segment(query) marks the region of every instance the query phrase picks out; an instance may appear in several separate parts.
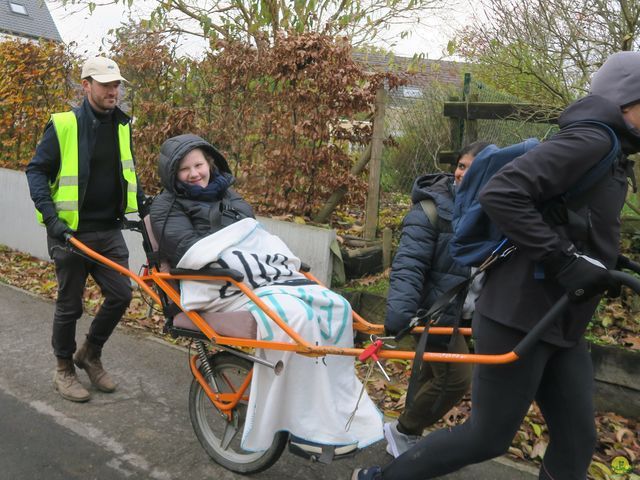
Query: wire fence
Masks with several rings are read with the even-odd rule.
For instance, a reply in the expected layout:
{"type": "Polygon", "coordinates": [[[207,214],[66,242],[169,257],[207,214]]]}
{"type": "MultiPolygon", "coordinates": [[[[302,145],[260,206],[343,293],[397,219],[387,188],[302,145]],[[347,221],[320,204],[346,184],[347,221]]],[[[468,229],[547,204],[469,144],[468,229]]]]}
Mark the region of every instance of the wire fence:
{"type": "Polygon", "coordinates": [[[518,103],[518,98],[493,89],[478,81],[469,79],[466,83],[461,75],[459,86],[434,82],[421,88],[413,87],[401,87],[389,93],[385,121],[385,132],[387,139],[383,156],[381,184],[383,193],[410,193],[413,182],[417,176],[440,171],[451,171],[453,165],[439,161],[442,152],[455,152],[468,143],[476,140],[487,141],[503,147],[531,137],[543,138],[554,132],[557,127],[548,123],[535,123],[518,119],[474,120],[473,138],[469,138],[472,131],[464,121],[456,125],[457,120],[444,117],[443,112],[445,103],[453,98],[464,101],[475,102],[518,103]]]}

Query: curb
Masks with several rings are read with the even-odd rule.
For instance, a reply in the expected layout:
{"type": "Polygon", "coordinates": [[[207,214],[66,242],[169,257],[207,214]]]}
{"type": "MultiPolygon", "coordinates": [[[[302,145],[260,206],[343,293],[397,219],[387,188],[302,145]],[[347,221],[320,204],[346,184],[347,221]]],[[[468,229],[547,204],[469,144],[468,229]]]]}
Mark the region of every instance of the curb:
{"type": "Polygon", "coordinates": [[[496,464],[496,468],[503,469],[512,475],[510,478],[514,478],[526,480],[531,479],[538,479],[539,473],[539,469],[530,464],[514,460],[507,457],[498,457],[489,461],[496,464]]]}

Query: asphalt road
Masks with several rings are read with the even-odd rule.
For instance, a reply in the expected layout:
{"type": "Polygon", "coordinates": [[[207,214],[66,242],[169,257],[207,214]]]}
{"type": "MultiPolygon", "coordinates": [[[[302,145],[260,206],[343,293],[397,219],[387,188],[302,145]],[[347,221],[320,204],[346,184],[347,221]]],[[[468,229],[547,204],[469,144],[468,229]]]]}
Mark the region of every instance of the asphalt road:
{"type": "MultiPolygon", "coordinates": [[[[191,381],[187,352],[142,332],[118,328],[104,350],[103,361],[119,383],[118,391],[110,395],[91,389],[92,400],[82,405],[63,400],[52,388],[54,360],[50,345],[50,328],[53,304],[0,283],[0,479],[101,479],[201,480],[207,478],[219,480],[246,478],[228,471],[211,461],[197,441],[190,424],[187,407],[188,390],[191,381]]],[[[294,479],[349,479],[353,467],[384,463],[390,460],[382,442],[361,451],[353,457],[324,465],[313,463],[286,452],[272,468],[251,478],[259,480],[294,479]]],[[[442,478],[449,480],[495,480],[534,479],[536,475],[508,463],[491,461],[442,478]]],[[[78,341],[88,328],[88,319],[84,318],[79,322],[78,341]]],[[[81,381],[89,386],[84,372],[80,372],[81,381]]]]}

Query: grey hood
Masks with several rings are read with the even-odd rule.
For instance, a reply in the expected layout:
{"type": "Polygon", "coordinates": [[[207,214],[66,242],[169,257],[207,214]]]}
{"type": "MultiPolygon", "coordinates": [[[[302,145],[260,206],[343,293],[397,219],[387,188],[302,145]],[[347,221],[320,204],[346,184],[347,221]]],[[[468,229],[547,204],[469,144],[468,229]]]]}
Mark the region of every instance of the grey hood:
{"type": "Polygon", "coordinates": [[[222,172],[231,174],[231,171],[227,162],[223,155],[211,144],[195,134],[183,134],[171,138],[165,141],[161,146],[158,163],[158,172],[162,185],[167,192],[176,193],[175,188],[175,183],[178,166],[180,161],[187,153],[196,148],[201,148],[213,157],[216,167],[222,172]]]}
{"type": "Polygon", "coordinates": [[[624,52],[618,52],[608,57],[604,64],[592,75],[590,93],[602,96],[620,107],[626,106],[640,101],[640,52],[622,51],[624,52]]]}

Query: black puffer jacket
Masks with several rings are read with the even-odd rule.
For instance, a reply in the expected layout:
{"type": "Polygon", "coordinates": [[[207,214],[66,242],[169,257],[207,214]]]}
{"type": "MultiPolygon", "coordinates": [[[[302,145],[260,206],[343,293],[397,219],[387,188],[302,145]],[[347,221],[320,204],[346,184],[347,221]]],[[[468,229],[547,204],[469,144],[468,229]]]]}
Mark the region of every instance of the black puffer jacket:
{"type": "MultiPolygon", "coordinates": [[[[385,326],[388,331],[395,333],[406,327],[419,308],[428,309],[442,294],[469,277],[470,269],[454,262],[450,256],[448,246],[451,235],[451,222],[453,210],[454,188],[453,176],[449,174],[432,174],[419,177],[415,181],[412,192],[413,207],[404,218],[400,243],[392,265],[387,303],[385,326]],[[434,201],[439,218],[436,226],[431,224],[420,204],[420,201],[429,198],[434,201]]],[[[459,298],[458,301],[448,306],[443,312],[439,322],[440,326],[451,326],[460,314],[463,298],[459,298]]]]}
{"type": "Polygon", "coordinates": [[[160,253],[174,268],[190,247],[202,238],[242,218],[254,217],[253,208],[236,192],[229,187],[221,200],[205,202],[188,198],[176,192],[175,183],[179,162],[187,153],[195,148],[201,148],[213,156],[217,169],[230,174],[229,166],[223,156],[209,143],[194,134],[184,134],[170,139],[163,144],[159,159],[158,171],[164,189],[153,201],[150,212],[153,231],[160,245],[160,253]],[[240,214],[235,216],[234,211],[240,214]]]}
{"type": "MultiPolygon", "coordinates": [[[[614,268],[619,250],[620,214],[627,192],[626,159],[623,155],[608,177],[590,191],[588,202],[577,211],[590,225],[589,238],[585,243],[573,237],[566,228],[549,226],[536,207],[569,190],[587,170],[602,159],[613,147],[608,133],[602,127],[586,124],[568,126],[580,120],[597,120],[610,126],[619,138],[624,154],[629,154],[640,151],[640,135],[628,127],[618,106],[601,96],[589,95],[569,106],[560,117],[560,132],[534,149],[511,162],[490,179],[480,194],[481,205],[493,221],[518,248],[511,259],[489,270],[482,292],[476,304],[477,312],[500,323],[522,331],[529,331],[546,312],[564,293],[564,289],[552,279],[541,280],[535,278],[536,264],[573,243],[579,251],[599,260],[609,268],[614,268]]],[[[580,340],[599,300],[595,297],[592,301],[574,305],[543,337],[546,341],[559,346],[571,346],[580,340]]]]}

